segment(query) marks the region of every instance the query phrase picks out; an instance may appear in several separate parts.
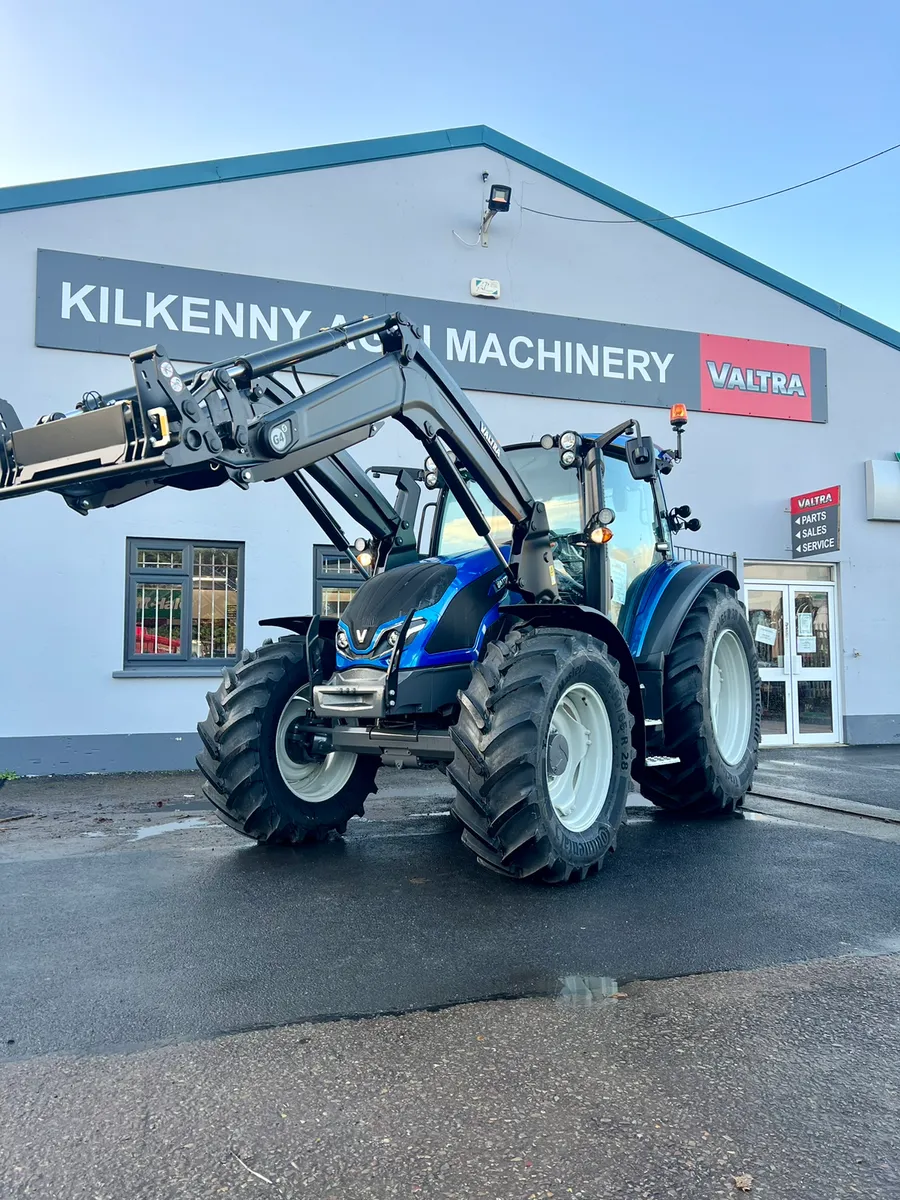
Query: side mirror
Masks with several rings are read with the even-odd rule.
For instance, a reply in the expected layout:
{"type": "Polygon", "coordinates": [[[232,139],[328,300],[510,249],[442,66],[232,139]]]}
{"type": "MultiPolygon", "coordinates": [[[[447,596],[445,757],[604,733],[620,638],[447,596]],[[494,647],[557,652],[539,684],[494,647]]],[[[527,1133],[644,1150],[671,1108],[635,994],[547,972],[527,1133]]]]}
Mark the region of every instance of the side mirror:
{"type": "Polygon", "coordinates": [[[652,437],[647,436],[630,437],[626,442],[625,447],[626,455],[630,471],[635,480],[649,480],[655,477],[657,472],[656,452],[652,437]]]}

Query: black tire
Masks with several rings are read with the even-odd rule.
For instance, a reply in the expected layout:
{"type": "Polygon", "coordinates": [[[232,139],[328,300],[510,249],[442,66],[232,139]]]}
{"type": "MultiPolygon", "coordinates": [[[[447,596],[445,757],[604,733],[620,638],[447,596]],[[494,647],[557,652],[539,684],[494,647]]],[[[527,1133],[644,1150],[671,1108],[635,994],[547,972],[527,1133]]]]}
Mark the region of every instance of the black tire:
{"type": "Polygon", "coordinates": [[[245,651],[235,669],[228,668],[217,691],[208,693],[209,714],[197,728],[204,746],[196,761],[205,778],[204,793],[223,822],[251,839],[270,844],[293,844],[323,840],[332,831],[343,833],[351,816],[362,815],[365,798],[376,791],[374,780],[379,761],[377,756],[356,756],[348,778],[333,795],[315,802],[306,802],[288,786],[277,761],[276,740],[280,718],[294,695],[309,681],[304,638],[291,636],[267,642],[257,651],[245,651]]]}
{"type": "Polygon", "coordinates": [[[460,717],[452,732],[455,756],[447,771],[458,792],[451,810],[463,826],[462,840],[482,864],[516,880],[529,877],[548,883],[576,882],[599,869],[615,843],[631,782],[633,718],[627,708],[627,689],[619,678],[618,665],[602,643],[582,633],[563,629],[519,626],[489,646],[482,662],[474,666],[471,683],[460,695],[460,717]],[[587,683],[599,697],[609,719],[613,765],[603,804],[592,823],[579,833],[563,825],[550,799],[547,776],[547,748],[551,719],[561,694],[574,683],[587,683]]]}
{"type": "Polygon", "coordinates": [[[681,758],[680,764],[648,769],[640,784],[643,795],[661,808],[690,816],[718,815],[732,812],[749,790],[757,763],[761,724],[761,695],[756,651],[744,610],[733,591],[715,583],[702,591],[688,614],[667,657],[664,687],[664,724],[667,754],[681,758]],[[714,651],[721,633],[731,629],[746,656],[751,691],[749,732],[745,750],[738,761],[727,762],[720,751],[713,728],[710,706],[710,678],[714,651]]]}

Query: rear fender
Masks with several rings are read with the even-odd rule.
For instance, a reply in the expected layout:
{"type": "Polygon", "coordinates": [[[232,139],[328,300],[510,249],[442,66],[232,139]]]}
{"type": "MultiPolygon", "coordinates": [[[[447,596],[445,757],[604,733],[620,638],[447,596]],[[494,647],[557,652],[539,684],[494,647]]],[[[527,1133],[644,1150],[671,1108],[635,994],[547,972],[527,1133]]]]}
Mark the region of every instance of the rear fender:
{"type": "Polygon", "coordinates": [[[740,589],[738,581],[733,572],[712,566],[692,563],[680,563],[666,572],[658,571],[657,577],[649,579],[645,598],[639,601],[637,619],[631,633],[631,645],[644,690],[643,694],[644,704],[648,717],[662,719],[664,714],[664,694],[665,660],[685,619],[700,593],[712,583],[721,584],[736,592],[740,589]]]}
{"type": "Polygon", "coordinates": [[[632,641],[634,656],[639,666],[661,654],[666,655],[671,649],[680,628],[699,594],[712,583],[722,584],[737,593],[740,585],[733,572],[712,566],[693,563],[683,563],[667,577],[662,588],[653,601],[651,610],[641,632],[632,641]]]}
{"type": "Polygon", "coordinates": [[[619,664],[620,677],[628,688],[628,708],[634,718],[632,740],[636,753],[636,762],[643,763],[646,751],[646,738],[644,720],[644,707],[640,680],[635,663],[624,637],[610,619],[598,610],[585,606],[565,604],[535,604],[520,603],[501,606],[501,614],[535,627],[546,626],[576,630],[587,634],[606,644],[609,651],[619,664]]]}

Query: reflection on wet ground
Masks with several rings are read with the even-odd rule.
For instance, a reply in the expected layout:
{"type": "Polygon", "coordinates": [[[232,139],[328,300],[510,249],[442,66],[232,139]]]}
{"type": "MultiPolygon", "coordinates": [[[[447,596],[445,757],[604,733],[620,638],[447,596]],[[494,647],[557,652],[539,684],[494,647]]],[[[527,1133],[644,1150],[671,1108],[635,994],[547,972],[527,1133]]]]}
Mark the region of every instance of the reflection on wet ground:
{"type": "Polygon", "coordinates": [[[570,975],[561,977],[557,982],[562,988],[555,994],[559,1002],[574,1007],[588,1007],[598,1004],[611,1004],[619,999],[625,998],[625,993],[621,992],[617,980],[609,976],[593,976],[570,975]]]}

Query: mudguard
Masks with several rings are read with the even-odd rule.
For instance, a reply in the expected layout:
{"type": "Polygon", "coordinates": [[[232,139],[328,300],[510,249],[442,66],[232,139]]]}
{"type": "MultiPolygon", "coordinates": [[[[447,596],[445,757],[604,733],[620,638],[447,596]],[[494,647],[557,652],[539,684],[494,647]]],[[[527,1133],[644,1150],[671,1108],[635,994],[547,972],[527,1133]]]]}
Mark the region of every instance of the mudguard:
{"type": "Polygon", "coordinates": [[[637,762],[643,762],[646,752],[646,736],[644,720],[644,707],[640,679],[635,662],[623,635],[609,618],[599,611],[587,606],[568,604],[539,604],[518,603],[500,606],[500,612],[505,616],[516,619],[533,626],[548,626],[568,628],[586,633],[605,643],[610,653],[619,664],[621,678],[628,688],[628,708],[634,718],[632,736],[637,762]]]}
{"type": "Polygon", "coordinates": [[[668,653],[683,622],[700,592],[711,583],[721,583],[735,592],[739,592],[739,581],[732,571],[713,566],[687,562],[673,563],[666,573],[654,572],[639,603],[637,616],[630,638],[631,649],[638,664],[668,653]]]}
{"type": "Polygon", "coordinates": [[[647,717],[659,720],[663,717],[663,694],[665,661],[680,628],[700,592],[711,583],[720,583],[737,592],[740,584],[733,572],[718,567],[688,562],[667,561],[656,567],[644,580],[632,612],[627,617],[625,631],[643,687],[643,701],[647,717]]]}
{"type": "MultiPolygon", "coordinates": [[[[258,622],[259,626],[280,628],[299,635],[305,635],[314,618],[308,615],[303,616],[293,616],[275,617],[263,619],[258,622]]],[[[337,618],[320,617],[319,632],[324,636],[333,638],[337,628],[337,618]]]]}

